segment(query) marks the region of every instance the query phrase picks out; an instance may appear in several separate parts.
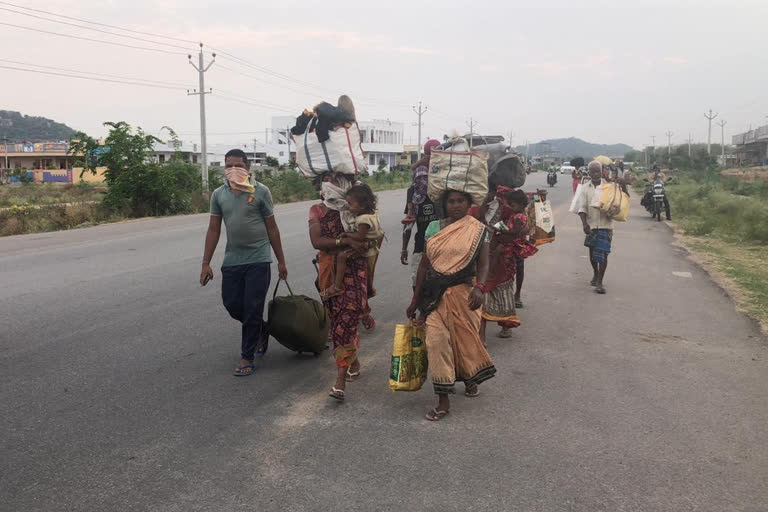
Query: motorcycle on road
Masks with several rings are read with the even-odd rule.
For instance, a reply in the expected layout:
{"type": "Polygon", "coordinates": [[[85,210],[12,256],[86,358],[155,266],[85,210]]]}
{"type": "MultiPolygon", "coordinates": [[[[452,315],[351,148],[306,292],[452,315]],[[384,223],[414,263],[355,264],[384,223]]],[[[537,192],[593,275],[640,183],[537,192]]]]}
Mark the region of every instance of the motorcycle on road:
{"type": "Polygon", "coordinates": [[[557,182],[557,173],[554,171],[549,171],[547,175],[547,183],[550,187],[554,187],[557,182]]]}
{"type": "Polygon", "coordinates": [[[656,219],[660,222],[661,220],[662,211],[665,211],[668,220],[670,217],[669,203],[666,195],[664,183],[660,179],[650,184],[642,202],[648,212],[656,219]]]}

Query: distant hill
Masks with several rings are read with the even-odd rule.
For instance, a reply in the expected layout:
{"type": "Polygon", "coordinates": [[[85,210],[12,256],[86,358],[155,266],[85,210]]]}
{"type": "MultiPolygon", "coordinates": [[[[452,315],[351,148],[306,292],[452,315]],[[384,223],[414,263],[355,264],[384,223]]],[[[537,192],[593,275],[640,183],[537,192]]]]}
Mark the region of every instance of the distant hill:
{"type": "Polygon", "coordinates": [[[17,142],[28,141],[32,142],[43,141],[61,141],[68,140],[75,130],[66,125],[43,117],[30,116],[22,115],[20,112],[0,110],[0,139],[6,138],[11,142],[17,142]]]}
{"type": "MultiPolygon", "coordinates": [[[[634,150],[631,146],[624,144],[609,144],[611,145],[590,143],[574,137],[566,138],[544,140],[535,144],[530,144],[529,152],[531,156],[536,156],[544,153],[557,152],[564,158],[568,158],[577,156],[581,156],[588,160],[593,157],[600,155],[612,157],[624,157],[625,153],[634,150]]],[[[518,152],[525,154],[526,146],[522,145],[515,148],[518,152]]]]}

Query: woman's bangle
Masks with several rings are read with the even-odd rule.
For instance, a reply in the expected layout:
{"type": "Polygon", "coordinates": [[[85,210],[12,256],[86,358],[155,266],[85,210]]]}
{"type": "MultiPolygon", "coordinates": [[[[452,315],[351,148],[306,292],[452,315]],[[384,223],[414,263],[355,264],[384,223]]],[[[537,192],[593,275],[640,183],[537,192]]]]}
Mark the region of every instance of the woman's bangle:
{"type": "Polygon", "coordinates": [[[338,247],[342,246],[341,245],[342,238],[340,237],[339,236],[336,240],[336,246],[338,247]]]}
{"type": "Polygon", "coordinates": [[[487,292],[486,285],[483,283],[478,283],[476,284],[475,284],[474,288],[478,289],[482,294],[486,294],[487,292]]]}

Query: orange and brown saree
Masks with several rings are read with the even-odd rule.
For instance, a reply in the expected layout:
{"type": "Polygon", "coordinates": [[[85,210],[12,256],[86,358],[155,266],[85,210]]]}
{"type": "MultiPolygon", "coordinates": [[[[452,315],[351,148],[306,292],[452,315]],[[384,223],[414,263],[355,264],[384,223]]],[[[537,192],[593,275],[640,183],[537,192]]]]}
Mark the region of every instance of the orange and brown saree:
{"type": "Polygon", "coordinates": [[[430,266],[420,294],[419,310],[426,316],[426,341],[430,371],[432,376],[434,391],[439,394],[455,393],[455,381],[463,381],[468,386],[476,385],[494,376],[496,370],[479,335],[481,316],[480,310],[472,311],[469,307],[469,300],[476,271],[476,261],[482,245],[487,242],[486,227],[471,216],[467,216],[441,228],[434,234],[437,226],[427,232],[426,253],[430,266]]]}

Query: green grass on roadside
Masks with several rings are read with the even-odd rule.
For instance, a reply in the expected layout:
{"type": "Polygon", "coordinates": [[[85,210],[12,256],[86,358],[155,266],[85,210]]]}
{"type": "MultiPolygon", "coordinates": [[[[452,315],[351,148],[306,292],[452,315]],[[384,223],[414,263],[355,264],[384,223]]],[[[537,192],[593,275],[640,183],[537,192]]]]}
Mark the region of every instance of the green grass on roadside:
{"type": "Polygon", "coordinates": [[[15,206],[44,205],[98,201],[102,199],[104,191],[103,187],[96,187],[88,185],[58,184],[49,183],[43,184],[9,185],[0,186],[0,209],[15,206]]]}
{"type": "MultiPolygon", "coordinates": [[[[686,234],[701,236],[713,236],[727,241],[768,244],[768,187],[762,183],[747,184],[728,179],[717,179],[710,181],[696,181],[690,177],[682,176],[674,182],[667,185],[666,190],[671,206],[673,217],[677,219],[686,234]]],[[[644,187],[638,182],[638,189],[644,192],[644,187]]]]}
{"type": "MultiPolygon", "coordinates": [[[[0,236],[4,236],[62,230],[93,225],[106,222],[114,222],[131,218],[122,212],[107,209],[101,203],[104,193],[104,187],[98,188],[88,185],[56,184],[29,184],[18,186],[0,186],[0,236]]],[[[278,204],[317,199],[319,196],[310,179],[304,178],[293,170],[273,175],[260,175],[256,178],[271,189],[274,202],[278,204]]],[[[410,184],[410,171],[396,171],[389,173],[376,173],[362,178],[375,192],[405,188],[410,184]]],[[[201,213],[208,211],[208,203],[199,195],[194,195],[191,202],[191,211],[201,213]]]]}
{"type": "Polygon", "coordinates": [[[761,322],[764,328],[768,330],[768,246],[761,244],[737,244],[714,239],[694,238],[689,238],[686,244],[693,251],[708,256],[704,259],[734,282],[738,288],[733,295],[740,308],[761,322]]]}
{"type": "MultiPolygon", "coordinates": [[[[682,174],[666,187],[674,220],[685,235],[683,242],[705,266],[712,267],[728,279],[723,284],[731,293],[740,308],[761,322],[768,333],[768,184],[759,181],[748,183],[732,178],[710,174],[697,176],[682,174]]],[[[644,193],[645,187],[639,182],[637,188],[644,193]]]]}

